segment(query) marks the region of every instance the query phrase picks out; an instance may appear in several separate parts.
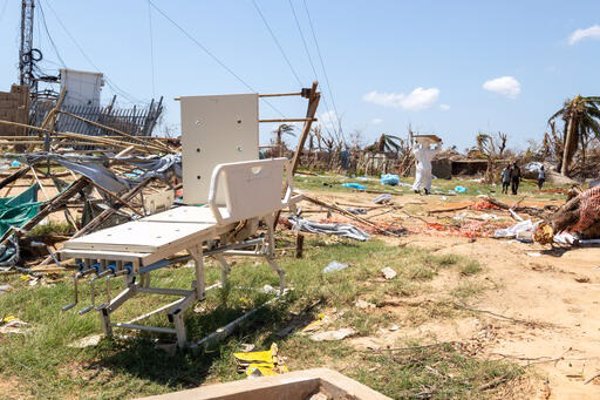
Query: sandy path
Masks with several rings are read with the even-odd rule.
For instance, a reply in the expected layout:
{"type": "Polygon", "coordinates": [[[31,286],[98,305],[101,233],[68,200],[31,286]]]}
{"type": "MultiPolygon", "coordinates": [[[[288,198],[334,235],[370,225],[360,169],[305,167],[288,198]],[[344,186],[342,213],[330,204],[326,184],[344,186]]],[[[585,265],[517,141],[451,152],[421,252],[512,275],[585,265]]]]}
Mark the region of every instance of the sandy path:
{"type": "MultiPolygon", "coordinates": [[[[600,248],[582,248],[565,251],[549,251],[549,247],[506,240],[479,238],[475,240],[445,234],[438,236],[413,234],[401,239],[388,239],[391,243],[408,241],[410,245],[429,249],[437,254],[451,253],[467,256],[479,261],[485,269],[477,279],[487,285],[482,294],[467,300],[468,306],[513,318],[517,321],[508,320],[484,313],[476,313],[472,316],[453,320],[434,320],[415,327],[408,327],[397,332],[357,339],[354,344],[361,347],[395,343],[408,338],[447,340],[472,340],[475,336],[483,344],[477,356],[488,358],[507,358],[523,365],[532,364],[541,380],[535,397],[547,399],[600,399],[600,376],[587,384],[585,382],[600,372],[600,248]]],[[[456,275],[441,273],[431,284],[435,290],[420,297],[428,300],[444,298],[457,283],[456,275]]],[[[426,217],[424,211],[448,203],[437,196],[427,197],[404,195],[393,198],[397,204],[423,203],[414,213],[426,217]]],[[[358,193],[330,194],[319,193],[319,198],[365,204],[375,195],[358,193]]],[[[385,217],[402,219],[402,225],[409,226],[423,223],[399,214],[385,217]]],[[[398,306],[398,321],[401,322],[406,310],[398,306]]]]}

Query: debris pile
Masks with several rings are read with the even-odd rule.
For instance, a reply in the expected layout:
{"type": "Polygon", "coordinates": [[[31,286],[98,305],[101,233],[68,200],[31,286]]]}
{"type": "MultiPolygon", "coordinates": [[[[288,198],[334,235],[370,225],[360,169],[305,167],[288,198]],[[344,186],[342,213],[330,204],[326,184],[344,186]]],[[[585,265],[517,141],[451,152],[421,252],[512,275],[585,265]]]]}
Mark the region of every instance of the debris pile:
{"type": "Polygon", "coordinates": [[[131,148],[126,152],[117,152],[117,147],[110,151],[97,151],[93,154],[85,155],[70,153],[63,154],[40,152],[4,155],[5,171],[0,178],[0,271],[19,270],[25,272],[45,271],[45,267],[55,263],[60,266],[60,262],[54,255],[57,243],[103,228],[146,216],[171,206],[181,185],[181,157],[175,149],[154,154],[131,148]]]}
{"type": "Polygon", "coordinates": [[[552,229],[557,233],[567,231],[580,236],[585,239],[591,238],[600,237],[600,187],[594,187],[581,193],[569,201],[553,214],[551,218],[552,229]]]}

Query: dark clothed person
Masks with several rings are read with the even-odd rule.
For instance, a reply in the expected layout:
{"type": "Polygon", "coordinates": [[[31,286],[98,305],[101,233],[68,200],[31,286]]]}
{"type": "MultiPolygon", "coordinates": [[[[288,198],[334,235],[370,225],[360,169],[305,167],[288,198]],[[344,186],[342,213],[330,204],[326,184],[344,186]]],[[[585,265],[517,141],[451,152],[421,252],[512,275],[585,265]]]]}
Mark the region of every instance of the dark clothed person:
{"type": "Polygon", "coordinates": [[[518,194],[518,190],[521,178],[521,174],[520,169],[515,163],[512,167],[511,172],[511,186],[513,196],[518,194]]]}

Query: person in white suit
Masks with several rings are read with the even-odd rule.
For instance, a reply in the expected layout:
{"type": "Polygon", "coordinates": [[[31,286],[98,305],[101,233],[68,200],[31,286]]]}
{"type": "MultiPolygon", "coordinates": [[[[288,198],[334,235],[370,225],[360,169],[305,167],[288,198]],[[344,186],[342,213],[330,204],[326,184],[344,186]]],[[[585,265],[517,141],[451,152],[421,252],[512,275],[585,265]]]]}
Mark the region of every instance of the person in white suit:
{"type": "Polygon", "coordinates": [[[425,194],[429,195],[431,191],[432,179],[432,167],[431,162],[434,157],[439,151],[441,147],[441,143],[433,144],[433,148],[428,144],[416,143],[413,149],[413,153],[416,160],[416,172],[415,181],[412,188],[417,194],[423,189],[425,194]]]}

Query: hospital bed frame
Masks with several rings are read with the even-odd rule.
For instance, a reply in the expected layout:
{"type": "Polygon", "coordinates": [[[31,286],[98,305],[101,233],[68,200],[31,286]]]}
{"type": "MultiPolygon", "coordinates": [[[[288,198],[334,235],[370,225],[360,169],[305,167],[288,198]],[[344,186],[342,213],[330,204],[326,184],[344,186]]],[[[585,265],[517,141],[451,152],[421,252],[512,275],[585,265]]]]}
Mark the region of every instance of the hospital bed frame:
{"type": "MultiPolygon", "coordinates": [[[[75,258],[80,270],[74,276],[75,295],[74,302],[64,307],[65,311],[75,307],[79,300],[78,281],[90,276],[91,304],[78,312],[84,314],[94,309],[99,312],[104,333],[111,337],[114,328],[130,329],[176,335],[178,348],[188,345],[184,319],[185,311],[197,302],[205,299],[206,291],[225,284],[231,267],[224,257],[233,256],[262,257],[279,276],[278,297],[285,292],[285,274],[276,262],[274,256],[274,218],[281,209],[290,206],[292,199],[292,180],[290,168],[285,168],[286,158],[273,159],[222,164],[215,166],[211,179],[208,203],[202,206],[183,206],[67,241],[60,253],[62,260],[75,258]],[[189,289],[177,289],[150,286],[152,272],[170,265],[181,258],[170,258],[185,250],[194,262],[195,279],[189,289]],[[111,322],[111,314],[136,295],[145,293],[176,296],[176,300],[126,322],[111,322]],[[206,288],[204,259],[207,255],[214,258],[220,263],[222,274],[220,283],[206,288]],[[164,311],[173,327],[164,327],[145,325],[139,322],[164,311]],[[110,297],[110,280],[122,275],[127,287],[114,297],[110,297]],[[95,284],[102,279],[106,281],[107,301],[97,306],[95,284]],[[257,237],[256,232],[261,220],[266,226],[266,234],[257,237]],[[284,169],[286,190],[282,201],[282,185],[284,181],[284,169]],[[224,204],[218,204],[217,198],[225,199],[224,204]]],[[[240,322],[247,316],[243,316],[226,326],[229,332],[235,322],[240,322]]]]}

